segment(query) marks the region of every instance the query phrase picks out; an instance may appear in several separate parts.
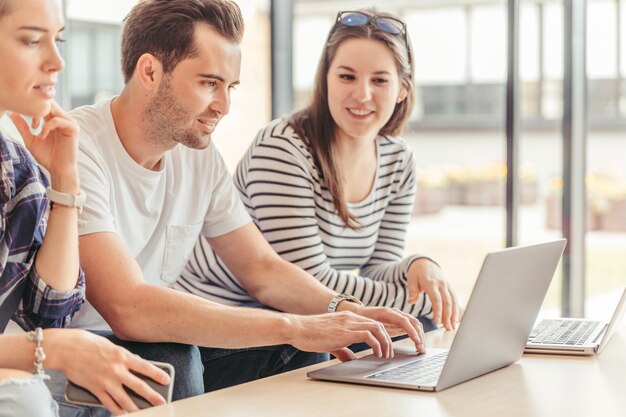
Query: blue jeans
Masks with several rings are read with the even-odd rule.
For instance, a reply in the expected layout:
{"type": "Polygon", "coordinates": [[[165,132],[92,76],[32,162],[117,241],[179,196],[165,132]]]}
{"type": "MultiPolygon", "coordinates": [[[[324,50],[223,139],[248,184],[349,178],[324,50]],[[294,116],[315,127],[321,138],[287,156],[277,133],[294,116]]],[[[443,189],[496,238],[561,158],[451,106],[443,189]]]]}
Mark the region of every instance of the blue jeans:
{"type": "Polygon", "coordinates": [[[58,412],[59,408],[40,377],[36,376],[16,379],[6,379],[0,382],[0,417],[20,417],[24,416],[35,417],[58,417],[58,412]]]}
{"type": "Polygon", "coordinates": [[[301,351],[289,345],[270,346],[241,349],[231,349],[199,348],[204,368],[204,391],[208,392],[282,373],[328,360],[330,355],[326,353],[313,353],[301,351]]]}
{"type": "MultiPolygon", "coordinates": [[[[177,400],[203,394],[203,368],[198,347],[173,343],[142,343],[125,341],[118,338],[110,332],[96,331],[95,333],[108,339],[145,359],[170,363],[175,367],[175,378],[174,382],[172,400],[177,400]]],[[[51,379],[47,383],[54,398],[60,404],[60,417],[102,417],[111,415],[107,410],[101,407],[89,407],[72,404],[67,402],[64,397],[64,393],[67,380],[62,372],[50,371],[51,379]]]]}
{"type": "Polygon", "coordinates": [[[197,347],[188,345],[173,343],[144,343],[127,341],[120,339],[109,331],[107,332],[93,332],[105,337],[114,343],[147,360],[170,363],[174,367],[175,371],[172,399],[173,401],[195,396],[204,393],[203,386],[203,368],[199,351],[197,347]]]}

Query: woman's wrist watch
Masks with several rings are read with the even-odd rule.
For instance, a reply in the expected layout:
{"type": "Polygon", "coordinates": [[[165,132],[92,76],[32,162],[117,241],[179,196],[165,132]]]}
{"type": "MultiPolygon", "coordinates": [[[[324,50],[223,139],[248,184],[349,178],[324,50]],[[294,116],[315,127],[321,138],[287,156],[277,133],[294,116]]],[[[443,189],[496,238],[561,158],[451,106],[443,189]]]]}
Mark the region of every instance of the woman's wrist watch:
{"type": "Polygon", "coordinates": [[[86,194],[81,190],[79,190],[78,194],[71,194],[60,192],[48,187],[46,190],[46,194],[48,198],[52,203],[67,207],[73,207],[78,208],[79,212],[82,212],[82,208],[86,200],[86,194]]]}
{"type": "Polygon", "coordinates": [[[354,303],[360,305],[364,304],[357,298],[353,296],[343,293],[345,294],[336,294],[330,301],[328,306],[327,313],[334,313],[339,305],[342,301],[346,301],[354,303]]]}

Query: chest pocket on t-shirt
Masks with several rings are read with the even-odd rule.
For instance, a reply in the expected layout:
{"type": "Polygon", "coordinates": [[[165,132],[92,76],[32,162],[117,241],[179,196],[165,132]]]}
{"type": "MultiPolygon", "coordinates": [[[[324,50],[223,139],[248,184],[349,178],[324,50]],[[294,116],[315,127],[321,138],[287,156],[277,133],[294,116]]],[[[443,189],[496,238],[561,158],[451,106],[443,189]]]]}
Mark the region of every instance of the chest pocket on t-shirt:
{"type": "Polygon", "coordinates": [[[161,280],[171,284],[175,283],[184,268],[193,250],[195,244],[200,234],[203,224],[199,223],[194,225],[171,225],[167,226],[166,235],[166,239],[163,266],[161,276],[161,280]]]}

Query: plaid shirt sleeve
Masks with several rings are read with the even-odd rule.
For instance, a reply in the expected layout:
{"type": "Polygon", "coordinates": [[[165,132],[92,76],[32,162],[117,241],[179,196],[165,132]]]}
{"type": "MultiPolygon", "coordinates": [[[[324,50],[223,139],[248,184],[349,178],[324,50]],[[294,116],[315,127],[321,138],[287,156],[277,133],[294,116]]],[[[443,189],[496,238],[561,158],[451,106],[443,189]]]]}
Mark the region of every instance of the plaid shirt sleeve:
{"type": "Polygon", "coordinates": [[[1,173],[0,188],[0,303],[4,293],[21,281],[26,280],[25,288],[19,307],[13,318],[25,331],[38,327],[65,327],[84,301],[84,274],[80,271],[76,287],[68,291],[58,291],[48,286],[36,271],[35,264],[36,253],[42,244],[45,232],[49,204],[44,192],[48,182],[43,172],[22,146],[0,136],[0,148],[1,154],[0,169],[1,173]]]}

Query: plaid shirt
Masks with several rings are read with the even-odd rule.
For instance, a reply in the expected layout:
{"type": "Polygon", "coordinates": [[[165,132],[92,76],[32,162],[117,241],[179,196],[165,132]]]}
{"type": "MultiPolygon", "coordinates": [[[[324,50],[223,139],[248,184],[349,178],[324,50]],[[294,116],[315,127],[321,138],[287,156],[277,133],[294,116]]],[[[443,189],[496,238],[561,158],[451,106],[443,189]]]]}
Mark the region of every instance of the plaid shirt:
{"type": "Polygon", "coordinates": [[[65,327],[84,301],[84,276],[81,270],[76,287],[69,291],[54,290],[46,284],[36,271],[34,264],[36,252],[42,244],[48,212],[48,201],[44,192],[48,182],[46,176],[24,147],[3,137],[0,132],[0,305],[6,301],[12,289],[21,283],[25,284],[18,309],[12,317],[23,329],[30,330],[36,327],[65,327]]]}

